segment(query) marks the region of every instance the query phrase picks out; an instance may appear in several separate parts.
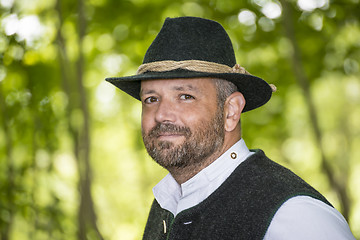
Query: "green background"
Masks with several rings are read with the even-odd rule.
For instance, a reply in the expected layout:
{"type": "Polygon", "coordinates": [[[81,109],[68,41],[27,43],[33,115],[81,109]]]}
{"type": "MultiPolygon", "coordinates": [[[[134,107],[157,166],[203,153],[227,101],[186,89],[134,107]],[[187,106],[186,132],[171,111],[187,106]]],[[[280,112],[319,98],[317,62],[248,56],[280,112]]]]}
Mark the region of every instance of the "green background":
{"type": "Polygon", "coordinates": [[[143,55],[161,27],[165,17],[194,16],[209,18],[220,22],[228,32],[234,45],[238,63],[252,73],[277,86],[278,90],[266,106],[242,115],[243,136],[249,148],[261,148],[274,160],[288,167],[323,193],[347,219],[355,236],[360,238],[360,51],[359,0],[300,0],[296,1],[276,0],[213,0],[207,1],[127,0],[0,0],[0,222],[0,240],[45,239],[140,239],[153,197],[151,188],[167,173],[147,156],[142,143],[140,126],[141,104],[104,81],[104,77],[133,75],[142,61],[143,55]]]}

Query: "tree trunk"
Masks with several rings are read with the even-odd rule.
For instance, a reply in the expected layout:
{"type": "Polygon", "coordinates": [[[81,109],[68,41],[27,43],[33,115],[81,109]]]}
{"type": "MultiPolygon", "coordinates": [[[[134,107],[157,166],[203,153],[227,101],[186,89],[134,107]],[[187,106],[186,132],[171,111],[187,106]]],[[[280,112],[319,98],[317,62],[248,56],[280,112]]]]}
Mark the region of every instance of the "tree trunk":
{"type": "Polygon", "coordinates": [[[79,33],[78,40],[79,56],[76,62],[76,75],[71,74],[71,64],[65,50],[65,42],[60,31],[63,21],[60,0],[58,0],[56,6],[60,20],[60,24],[57,36],[57,41],[59,46],[60,64],[60,68],[62,75],[63,88],[69,100],[67,111],[69,118],[75,109],[80,109],[83,121],[82,126],[73,126],[68,119],[68,129],[74,141],[74,152],[77,162],[79,177],[78,187],[80,201],[78,211],[78,240],[86,240],[88,235],[95,235],[97,239],[103,239],[103,238],[97,226],[97,219],[91,192],[91,186],[92,182],[91,176],[90,153],[90,117],[87,100],[86,91],[83,85],[84,59],[82,51],[82,42],[85,35],[85,28],[86,30],[84,11],[84,2],[81,0],[78,1],[78,27],[79,33]]]}
{"type": "Polygon", "coordinates": [[[310,90],[310,82],[305,72],[301,58],[301,51],[299,48],[296,38],[294,30],[294,23],[293,18],[292,7],[287,0],[280,0],[283,8],[283,21],[282,21],[286,36],[289,39],[293,49],[292,59],[292,64],[296,80],[303,92],[307,107],[310,118],[310,122],[313,129],[317,146],[321,154],[321,165],[324,172],[332,188],[336,192],[340,202],[342,213],[347,220],[349,216],[350,206],[349,197],[346,189],[346,184],[336,179],[335,174],[329,163],[329,161],[326,157],[322,142],[322,138],[323,136],[319,126],[316,108],[315,107],[310,90]]]}
{"type": "Polygon", "coordinates": [[[5,132],[5,146],[6,152],[5,154],[6,158],[7,184],[3,187],[5,187],[6,196],[5,209],[1,210],[7,212],[7,216],[6,223],[1,224],[0,233],[1,240],[6,240],[10,239],[10,234],[15,212],[14,198],[15,192],[14,194],[15,189],[14,170],[12,152],[12,141],[10,129],[8,125],[8,117],[6,109],[5,98],[3,95],[3,92],[1,82],[0,83],[0,114],[2,117],[2,127],[5,132]]]}
{"type": "Polygon", "coordinates": [[[86,234],[89,230],[95,233],[97,239],[103,239],[103,238],[97,226],[97,218],[94,207],[93,199],[91,193],[91,188],[92,178],[90,160],[90,147],[91,143],[90,134],[90,117],[86,92],[83,83],[84,62],[84,58],[82,50],[82,44],[86,29],[86,25],[84,7],[84,0],[78,0],[78,25],[79,33],[78,40],[79,56],[76,64],[77,80],[79,95],[80,105],[83,117],[83,124],[82,129],[80,129],[79,142],[78,146],[79,148],[79,166],[80,178],[79,185],[81,200],[78,216],[79,224],[79,239],[83,240],[87,239],[86,234]]]}

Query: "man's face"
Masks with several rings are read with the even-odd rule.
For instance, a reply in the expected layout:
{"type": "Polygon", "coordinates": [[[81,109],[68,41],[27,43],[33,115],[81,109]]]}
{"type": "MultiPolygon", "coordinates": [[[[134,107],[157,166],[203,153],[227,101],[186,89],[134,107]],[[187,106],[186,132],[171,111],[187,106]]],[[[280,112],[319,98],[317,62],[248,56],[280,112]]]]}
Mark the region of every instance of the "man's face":
{"type": "Polygon", "coordinates": [[[205,159],[210,156],[222,146],[224,141],[224,124],[223,111],[218,109],[216,89],[211,79],[204,78],[195,78],[197,79],[154,80],[142,81],[140,94],[142,102],[142,133],[145,146],[150,156],[159,164],[167,169],[174,167],[181,168],[195,164],[199,164],[205,159]]]}

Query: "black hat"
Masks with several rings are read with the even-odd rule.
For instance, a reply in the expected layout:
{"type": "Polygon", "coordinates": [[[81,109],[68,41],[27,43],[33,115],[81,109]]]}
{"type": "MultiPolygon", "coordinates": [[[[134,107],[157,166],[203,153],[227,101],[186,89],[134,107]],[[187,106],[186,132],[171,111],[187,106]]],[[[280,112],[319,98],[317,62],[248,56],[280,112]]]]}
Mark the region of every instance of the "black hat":
{"type": "Polygon", "coordinates": [[[114,77],[105,79],[136,99],[140,100],[140,84],[142,80],[163,79],[192,78],[207,77],[225,79],[235,84],[240,92],[244,95],[246,102],[243,112],[251,110],[261,106],[267,102],[271,97],[274,86],[271,86],[260,78],[249,74],[245,69],[236,64],[235,56],[231,41],[223,27],[218,23],[214,21],[195,17],[181,17],[177,18],[167,18],[161,30],[146,52],[143,63],[139,68],[136,75],[124,77],[114,77]]]}

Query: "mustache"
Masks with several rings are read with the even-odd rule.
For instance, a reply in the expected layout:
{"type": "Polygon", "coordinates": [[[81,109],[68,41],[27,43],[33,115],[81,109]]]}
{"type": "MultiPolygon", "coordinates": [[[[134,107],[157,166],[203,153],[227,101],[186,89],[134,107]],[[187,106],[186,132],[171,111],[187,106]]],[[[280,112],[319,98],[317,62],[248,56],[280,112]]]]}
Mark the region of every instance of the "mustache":
{"type": "Polygon", "coordinates": [[[168,123],[157,123],[150,131],[148,135],[150,137],[158,137],[162,134],[180,134],[186,136],[184,137],[188,137],[191,135],[191,131],[190,128],[184,126],[180,126],[168,123]]]}

